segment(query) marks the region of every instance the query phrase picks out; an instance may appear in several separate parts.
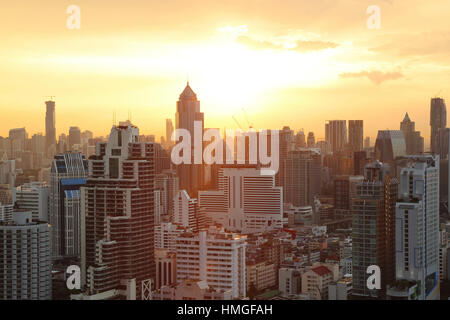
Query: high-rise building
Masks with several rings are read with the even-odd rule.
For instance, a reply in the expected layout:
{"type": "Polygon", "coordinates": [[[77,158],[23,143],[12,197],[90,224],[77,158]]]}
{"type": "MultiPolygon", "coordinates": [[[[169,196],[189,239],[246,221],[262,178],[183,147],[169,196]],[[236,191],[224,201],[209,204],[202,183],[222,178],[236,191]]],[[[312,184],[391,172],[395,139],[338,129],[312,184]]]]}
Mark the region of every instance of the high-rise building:
{"type": "Polygon", "coordinates": [[[420,132],[415,130],[415,122],[411,121],[409,117],[408,113],[406,113],[404,118],[400,125],[400,129],[403,133],[405,139],[406,149],[406,154],[410,155],[415,154],[420,154],[424,152],[424,139],[420,136],[420,132]]]}
{"type": "Polygon", "coordinates": [[[275,177],[272,175],[261,175],[260,170],[250,166],[246,167],[229,165],[231,166],[224,166],[219,172],[219,190],[199,191],[199,201],[200,209],[205,211],[209,218],[225,227],[227,230],[240,232],[248,234],[251,233],[264,232],[282,227],[283,201],[283,188],[275,186],[275,177]]]}
{"type": "Polygon", "coordinates": [[[396,158],[406,155],[406,145],[403,133],[401,130],[379,130],[378,133],[375,146],[375,153],[376,159],[383,163],[392,164],[396,158]]]}
{"type": "Polygon", "coordinates": [[[172,140],[171,139],[174,129],[172,121],[172,119],[166,119],[166,137],[165,139],[167,144],[170,145],[172,144],[172,140]]]}
{"type": "Polygon", "coordinates": [[[159,190],[161,198],[162,213],[161,211],[162,216],[168,216],[168,220],[173,221],[173,200],[175,196],[179,190],[179,179],[176,175],[175,170],[163,170],[162,173],[155,175],[155,190],[159,190]]]}
{"type": "Polygon", "coordinates": [[[87,294],[92,295],[114,289],[120,291],[122,296],[129,298],[148,299],[152,284],[155,280],[154,243],[154,173],[155,162],[154,153],[155,144],[150,142],[139,142],[139,129],[128,122],[122,122],[117,126],[113,126],[110,133],[108,142],[98,143],[96,149],[96,155],[89,158],[89,176],[85,185],[81,190],[82,253],[81,260],[82,283],[86,286],[87,294]]]}
{"type": "Polygon", "coordinates": [[[349,130],[348,139],[352,152],[357,152],[363,150],[363,120],[349,120],[349,130]]]}
{"type": "Polygon", "coordinates": [[[246,236],[231,233],[227,233],[222,229],[212,226],[206,230],[203,230],[197,233],[186,233],[182,234],[177,238],[176,253],[176,260],[177,280],[199,280],[206,281],[209,286],[215,289],[225,291],[232,290],[233,299],[246,297],[246,257],[245,253],[246,243],[246,236]]]}
{"type": "Polygon", "coordinates": [[[389,176],[389,166],[378,161],[366,165],[365,180],[356,186],[356,195],[352,200],[352,213],[353,217],[352,236],[353,294],[359,298],[367,297],[374,298],[382,298],[385,296],[386,284],[391,283],[395,275],[395,254],[394,250],[395,236],[395,206],[398,195],[398,180],[389,176]],[[367,268],[372,265],[376,265],[380,267],[381,273],[381,290],[373,289],[369,289],[367,285],[367,268]]]}
{"type": "Polygon", "coordinates": [[[56,152],[56,142],[57,144],[56,138],[55,117],[55,101],[50,101],[50,100],[45,102],[46,106],[45,131],[46,130],[45,134],[46,140],[46,152],[49,152],[49,149],[53,147],[56,152]]]}
{"type": "Polygon", "coordinates": [[[420,300],[439,300],[439,256],[440,244],[439,221],[439,156],[435,155],[406,156],[408,162],[407,166],[401,169],[400,176],[399,199],[396,206],[395,247],[396,254],[395,258],[396,281],[405,280],[412,281],[417,286],[415,292],[416,298],[420,300]]]}
{"type": "Polygon", "coordinates": [[[364,180],[364,176],[351,176],[345,175],[347,176],[335,176],[334,181],[334,208],[338,210],[351,210],[351,202],[352,198],[356,195],[356,188],[357,184],[362,182],[364,180]]]}
{"type": "Polygon", "coordinates": [[[302,128],[302,130],[300,131],[298,131],[295,137],[295,148],[305,148],[306,146],[306,138],[302,128]]]}
{"type": "Polygon", "coordinates": [[[28,135],[25,129],[26,128],[16,128],[14,129],[10,129],[9,131],[10,149],[10,154],[12,158],[20,158],[20,154],[24,151],[26,150],[26,144],[28,137],[28,135]]]}
{"type": "Polygon", "coordinates": [[[346,120],[332,120],[325,124],[325,133],[326,141],[330,143],[333,154],[344,150],[344,148],[347,143],[347,131],[346,120]]]}
{"type": "Polygon", "coordinates": [[[366,137],[364,140],[364,148],[365,150],[370,149],[370,137],[366,137]]]}
{"type": "Polygon", "coordinates": [[[276,175],[276,186],[285,186],[284,164],[289,152],[295,148],[295,140],[294,131],[287,126],[285,126],[279,133],[279,169],[276,175]]]}
{"type": "Polygon", "coordinates": [[[314,201],[314,197],[320,194],[321,182],[321,157],[319,149],[305,149],[303,150],[293,151],[289,152],[284,165],[285,173],[285,183],[283,190],[285,194],[285,201],[294,205],[295,206],[302,206],[313,205],[314,201]]]}
{"type": "Polygon", "coordinates": [[[72,197],[73,193],[70,191],[77,190],[86,183],[86,179],[88,172],[88,166],[87,161],[81,153],[64,153],[55,155],[51,166],[50,179],[49,210],[49,220],[52,227],[52,250],[54,259],[60,259],[66,257],[79,257],[80,253],[80,242],[75,242],[74,239],[80,239],[80,212],[73,210],[73,198],[66,202],[67,197],[72,197]]]}
{"type": "Polygon", "coordinates": [[[31,182],[16,188],[15,195],[16,202],[15,203],[20,210],[31,211],[33,221],[44,221],[48,222],[48,215],[49,207],[48,203],[49,197],[49,187],[39,182],[31,182]]]}
{"type": "Polygon", "coordinates": [[[353,175],[364,175],[364,169],[366,164],[368,163],[369,159],[367,159],[367,153],[364,149],[363,151],[358,151],[353,153],[353,175]]]}
{"type": "Polygon", "coordinates": [[[80,127],[72,126],[69,130],[69,147],[72,151],[73,150],[75,145],[77,145],[81,146],[81,130],[78,128],[80,127]]]}
{"type": "Polygon", "coordinates": [[[50,300],[52,296],[51,241],[50,227],[47,222],[32,221],[32,213],[28,211],[16,211],[13,215],[13,220],[7,223],[0,224],[0,298],[2,300],[50,300]]]}
{"type": "Polygon", "coordinates": [[[314,148],[315,146],[315,137],[313,132],[309,132],[307,138],[307,147],[310,148],[314,148]]]}
{"type": "Polygon", "coordinates": [[[444,99],[435,97],[431,99],[430,113],[430,124],[431,128],[430,145],[430,149],[432,153],[439,154],[438,137],[439,129],[446,128],[447,121],[447,117],[446,106],[444,99]]]}
{"type": "MultiPolygon", "coordinates": [[[[188,131],[191,137],[191,159],[190,164],[181,164],[176,166],[179,178],[180,188],[186,190],[190,196],[196,197],[198,192],[203,185],[203,164],[195,164],[194,159],[194,131],[195,123],[200,123],[198,134],[203,137],[204,123],[204,114],[200,110],[200,101],[197,100],[197,96],[188,83],[180,95],[177,104],[177,110],[175,115],[176,129],[184,129],[188,131]]],[[[201,148],[201,153],[203,156],[203,148],[201,148]]]]}

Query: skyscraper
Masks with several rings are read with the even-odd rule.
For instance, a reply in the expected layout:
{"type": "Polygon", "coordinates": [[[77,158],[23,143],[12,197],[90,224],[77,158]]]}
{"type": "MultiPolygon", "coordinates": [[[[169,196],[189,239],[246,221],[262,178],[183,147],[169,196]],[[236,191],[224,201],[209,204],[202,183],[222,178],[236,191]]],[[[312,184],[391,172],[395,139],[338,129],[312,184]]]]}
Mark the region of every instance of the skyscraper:
{"type": "MultiPolygon", "coordinates": [[[[287,157],[289,152],[294,149],[295,145],[295,140],[294,131],[289,128],[288,126],[284,126],[282,130],[279,133],[280,137],[279,144],[279,169],[276,175],[276,186],[285,186],[285,175],[284,169],[285,161],[287,157]]],[[[285,198],[285,193],[284,196],[285,198]]]]}
{"type": "Polygon", "coordinates": [[[46,139],[46,151],[49,152],[49,150],[53,145],[54,147],[56,152],[56,138],[55,117],[55,101],[50,101],[50,100],[45,102],[46,106],[46,114],[45,123],[46,135],[45,133],[46,139]]]}
{"type": "Polygon", "coordinates": [[[166,143],[169,145],[173,144],[172,143],[171,139],[174,129],[172,121],[172,119],[166,119],[166,143]]]}
{"type": "Polygon", "coordinates": [[[363,120],[349,120],[349,136],[348,138],[350,146],[351,146],[352,152],[357,152],[363,150],[363,120]]]}
{"type": "Polygon", "coordinates": [[[437,154],[439,153],[438,138],[439,129],[446,128],[447,121],[447,117],[446,106],[444,99],[440,98],[431,98],[430,117],[431,134],[430,139],[430,148],[431,152],[437,154]]]}
{"type": "MultiPolygon", "coordinates": [[[[194,164],[194,123],[198,121],[200,124],[200,130],[199,134],[203,137],[204,121],[204,114],[200,110],[200,101],[197,100],[197,96],[188,83],[180,95],[177,104],[177,110],[175,115],[176,129],[185,129],[191,134],[191,159],[190,164],[181,164],[176,166],[178,175],[179,177],[180,189],[185,189],[191,197],[195,197],[200,189],[203,185],[203,164],[194,164]]],[[[202,150],[202,156],[203,154],[203,148],[202,150]]]]}
{"type": "Polygon", "coordinates": [[[325,133],[326,141],[330,143],[333,153],[336,153],[344,150],[344,148],[347,143],[347,131],[346,120],[332,120],[325,124],[325,133]]]}
{"type": "Polygon", "coordinates": [[[396,205],[395,249],[396,253],[396,279],[412,281],[417,285],[416,297],[421,300],[439,300],[439,255],[440,245],[439,222],[439,155],[423,155],[421,156],[406,156],[407,166],[401,169],[400,176],[399,200],[396,205]]]}
{"type": "Polygon", "coordinates": [[[398,157],[406,155],[406,145],[402,130],[379,130],[378,133],[375,145],[375,153],[376,159],[384,163],[388,163],[392,165],[393,161],[398,157]]]}
{"type": "Polygon", "coordinates": [[[356,185],[356,195],[352,201],[352,213],[353,217],[352,234],[352,238],[353,288],[353,294],[358,297],[384,298],[387,284],[391,283],[394,278],[395,272],[395,254],[394,249],[395,237],[395,206],[398,195],[398,180],[389,178],[389,166],[378,161],[366,165],[365,180],[356,185]],[[367,268],[372,265],[376,265],[380,267],[381,273],[381,290],[370,290],[367,286],[367,268]]]}
{"type": "Polygon", "coordinates": [[[81,148],[81,130],[78,128],[80,127],[72,126],[69,130],[69,148],[72,150],[74,150],[74,146],[78,144],[81,148]]]}
{"type": "Polygon", "coordinates": [[[289,152],[284,165],[285,185],[282,187],[285,194],[285,201],[295,206],[302,206],[313,205],[314,199],[315,196],[320,194],[321,181],[321,157],[319,149],[307,149],[305,150],[293,151],[289,152]]]}
{"type": "Polygon", "coordinates": [[[96,154],[89,159],[89,176],[85,185],[81,190],[81,201],[82,245],[81,263],[82,281],[86,286],[88,295],[100,293],[113,289],[120,290],[120,295],[132,299],[147,299],[152,285],[155,279],[154,246],[154,171],[155,164],[154,153],[155,142],[139,142],[139,129],[128,122],[122,123],[112,127],[108,142],[97,143],[96,154]]]}
{"type": "Polygon", "coordinates": [[[55,156],[51,166],[50,176],[49,219],[52,226],[52,244],[53,258],[58,259],[66,257],[79,257],[80,253],[80,242],[73,241],[80,238],[80,212],[72,210],[73,206],[73,201],[66,202],[66,199],[72,199],[72,190],[79,190],[81,186],[85,184],[88,171],[87,161],[81,153],[64,153],[55,156]]]}
{"type": "Polygon", "coordinates": [[[308,134],[307,141],[307,146],[308,148],[312,148],[315,147],[315,137],[313,132],[309,132],[308,134]]]}
{"type": "Polygon", "coordinates": [[[415,130],[415,122],[411,121],[409,117],[408,113],[406,113],[404,118],[400,125],[400,129],[403,133],[405,139],[406,149],[406,154],[410,155],[415,154],[419,154],[423,153],[424,149],[424,139],[420,136],[420,132],[415,130]]]}

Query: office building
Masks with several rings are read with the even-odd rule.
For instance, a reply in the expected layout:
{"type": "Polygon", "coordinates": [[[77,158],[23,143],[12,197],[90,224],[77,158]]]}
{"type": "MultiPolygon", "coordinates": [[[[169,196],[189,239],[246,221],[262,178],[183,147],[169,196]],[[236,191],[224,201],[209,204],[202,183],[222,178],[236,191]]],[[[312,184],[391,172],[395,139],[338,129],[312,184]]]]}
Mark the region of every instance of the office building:
{"type": "Polygon", "coordinates": [[[56,152],[56,143],[57,143],[56,139],[55,116],[55,101],[50,100],[45,102],[46,106],[45,128],[46,132],[45,132],[47,157],[53,157],[53,156],[52,152],[56,152]]]}
{"type": "Polygon", "coordinates": [[[402,168],[400,174],[400,188],[399,199],[396,205],[395,244],[396,254],[395,259],[396,281],[407,280],[416,284],[416,297],[420,300],[439,300],[439,256],[440,244],[439,221],[439,156],[433,155],[425,155],[421,156],[411,156],[407,157],[408,162],[407,166],[402,168]]]}
{"type": "MultiPolygon", "coordinates": [[[[196,197],[198,192],[203,185],[203,180],[204,176],[202,164],[195,164],[194,159],[194,123],[197,122],[201,123],[199,135],[203,137],[204,123],[204,114],[200,110],[200,101],[197,100],[197,96],[188,83],[180,95],[177,104],[177,110],[175,116],[175,125],[176,129],[185,129],[191,134],[191,159],[190,164],[181,164],[176,166],[177,174],[179,178],[180,188],[186,190],[191,197],[196,197]]],[[[203,154],[203,148],[202,150],[202,156],[203,154]]]]}
{"type": "Polygon", "coordinates": [[[349,120],[348,140],[351,148],[352,152],[357,152],[363,150],[363,120],[349,120]]]}
{"type": "Polygon", "coordinates": [[[326,140],[331,146],[333,154],[344,150],[344,148],[347,143],[347,131],[346,120],[329,120],[325,125],[325,134],[326,140]]]}
{"type": "Polygon", "coordinates": [[[415,122],[411,121],[409,117],[408,113],[406,113],[404,118],[400,125],[400,129],[403,133],[405,139],[406,149],[406,155],[413,155],[420,154],[424,152],[424,140],[422,136],[421,138],[420,132],[415,130],[415,122]]]}
{"type": "Polygon", "coordinates": [[[76,148],[80,148],[81,146],[81,130],[78,128],[80,127],[72,126],[74,127],[70,127],[69,132],[68,140],[69,148],[70,150],[74,150],[76,148]]]}
{"type": "Polygon", "coordinates": [[[285,201],[295,206],[306,206],[314,204],[314,197],[320,194],[321,182],[321,174],[322,170],[321,165],[321,157],[319,149],[304,149],[302,150],[289,152],[286,160],[284,166],[285,185],[283,190],[285,194],[285,201]]]}
{"type": "Polygon", "coordinates": [[[446,106],[444,99],[435,97],[431,99],[430,113],[430,124],[431,128],[430,143],[430,149],[432,153],[436,154],[440,153],[438,142],[439,136],[439,129],[443,129],[446,128],[447,121],[447,117],[446,106]]]}
{"type": "Polygon", "coordinates": [[[352,213],[353,217],[352,236],[353,290],[353,294],[357,299],[366,298],[385,298],[386,285],[393,281],[395,274],[395,254],[394,250],[395,236],[395,206],[398,195],[398,180],[389,176],[389,166],[378,161],[366,165],[365,180],[357,184],[356,189],[356,195],[352,200],[352,213]],[[372,265],[376,265],[380,267],[381,273],[381,290],[368,289],[367,284],[367,268],[372,265]]]}
{"type": "Polygon", "coordinates": [[[392,165],[396,157],[400,157],[406,155],[406,145],[404,136],[402,130],[379,130],[378,133],[375,146],[375,152],[376,160],[379,160],[381,162],[392,165]]]}
{"type": "Polygon", "coordinates": [[[73,194],[67,191],[78,190],[86,183],[86,179],[88,172],[88,166],[87,161],[81,153],[64,153],[55,155],[51,166],[50,179],[49,206],[49,221],[52,226],[52,245],[53,259],[59,259],[67,257],[79,257],[80,253],[80,242],[75,242],[74,239],[80,239],[80,212],[73,210],[72,199],[66,201],[67,197],[73,194]]]}

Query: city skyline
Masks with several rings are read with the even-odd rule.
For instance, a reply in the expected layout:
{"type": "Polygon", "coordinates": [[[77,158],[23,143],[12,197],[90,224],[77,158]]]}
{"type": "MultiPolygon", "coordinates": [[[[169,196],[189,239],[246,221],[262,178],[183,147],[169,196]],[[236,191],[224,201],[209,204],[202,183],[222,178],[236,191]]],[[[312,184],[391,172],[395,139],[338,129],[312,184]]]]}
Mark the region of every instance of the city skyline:
{"type": "Polygon", "coordinates": [[[337,119],[362,119],[365,123],[365,136],[376,137],[379,121],[383,122],[383,129],[397,129],[406,111],[425,138],[425,149],[429,148],[430,127],[427,122],[418,120],[428,118],[429,99],[442,90],[443,99],[447,94],[444,83],[448,83],[447,34],[449,23],[443,14],[449,5],[446,1],[422,2],[380,1],[381,29],[373,30],[366,27],[368,1],[348,1],[338,4],[321,1],[298,1],[277,7],[273,1],[253,2],[244,4],[233,1],[226,5],[202,1],[162,3],[151,1],[145,3],[133,2],[133,6],[117,3],[77,1],[81,11],[81,30],[66,29],[67,4],[44,1],[37,4],[27,4],[26,12],[22,3],[7,3],[0,14],[0,33],[8,45],[1,49],[0,73],[8,75],[2,83],[0,110],[3,114],[0,135],[5,136],[10,128],[25,126],[30,133],[45,132],[42,102],[47,94],[56,96],[56,129],[58,135],[74,125],[94,131],[95,135],[107,135],[115,112],[119,120],[131,113],[133,122],[146,134],[164,135],[164,119],[173,117],[174,99],[188,79],[198,95],[207,119],[205,127],[235,127],[232,116],[241,116],[243,106],[256,128],[280,128],[285,124],[295,129],[315,132],[316,140],[324,140],[323,121],[337,119]],[[168,15],[177,20],[175,25],[162,18],[168,15]],[[92,117],[80,116],[87,111],[92,117]],[[173,7],[183,8],[179,14],[173,7]]]}

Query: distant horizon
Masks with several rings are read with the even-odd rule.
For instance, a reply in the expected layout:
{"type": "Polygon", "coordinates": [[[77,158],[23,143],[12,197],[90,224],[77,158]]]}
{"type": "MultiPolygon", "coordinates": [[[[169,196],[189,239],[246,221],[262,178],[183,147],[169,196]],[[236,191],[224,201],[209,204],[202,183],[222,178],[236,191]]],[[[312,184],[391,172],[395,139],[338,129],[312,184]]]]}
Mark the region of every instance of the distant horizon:
{"type": "Polygon", "coordinates": [[[390,1],[348,0],[336,2],[301,0],[281,4],[274,0],[251,2],[236,1],[218,2],[204,0],[163,2],[154,0],[119,2],[78,0],[75,4],[81,11],[80,29],[68,29],[68,3],[52,0],[44,0],[37,3],[6,2],[0,13],[0,35],[4,44],[0,49],[0,89],[0,136],[7,136],[10,128],[25,127],[30,134],[44,131],[45,97],[55,96],[57,135],[67,132],[72,125],[93,131],[95,135],[108,135],[115,109],[117,119],[126,118],[129,112],[142,134],[164,135],[166,118],[174,118],[176,101],[188,79],[196,92],[206,119],[205,126],[235,128],[234,115],[244,126],[243,107],[256,128],[281,128],[286,125],[295,130],[313,131],[318,139],[324,139],[324,124],[327,119],[364,119],[364,135],[374,140],[379,129],[398,130],[406,111],[425,140],[425,148],[429,147],[430,128],[429,124],[430,98],[436,96],[448,97],[450,38],[450,21],[447,16],[450,4],[447,0],[423,1],[390,1]],[[370,27],[368,8],[374,4],[380,9],[379,26],[370,27]]]}

